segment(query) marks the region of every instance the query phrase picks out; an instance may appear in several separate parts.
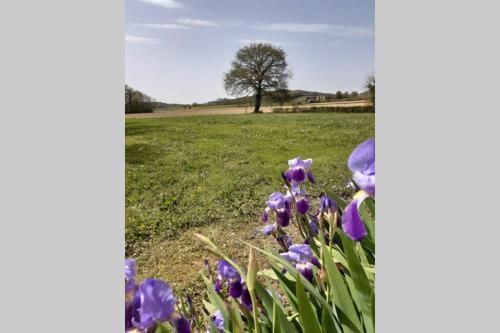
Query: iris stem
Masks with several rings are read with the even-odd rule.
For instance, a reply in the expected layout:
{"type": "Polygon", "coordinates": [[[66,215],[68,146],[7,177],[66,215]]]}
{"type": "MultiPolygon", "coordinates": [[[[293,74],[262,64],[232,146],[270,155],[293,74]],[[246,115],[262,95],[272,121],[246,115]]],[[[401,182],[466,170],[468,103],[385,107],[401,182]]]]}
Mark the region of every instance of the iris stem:
{"type": "Polygon", "coordinates": [[[252,306],[253,318],[254,320],[255,332],[258,333],[260,332],[259,322],[258,319],[257,300],[255,294],[255,292],[252,287],[252,290],[249,290],[250,296],[251,296],[252,306]]]}

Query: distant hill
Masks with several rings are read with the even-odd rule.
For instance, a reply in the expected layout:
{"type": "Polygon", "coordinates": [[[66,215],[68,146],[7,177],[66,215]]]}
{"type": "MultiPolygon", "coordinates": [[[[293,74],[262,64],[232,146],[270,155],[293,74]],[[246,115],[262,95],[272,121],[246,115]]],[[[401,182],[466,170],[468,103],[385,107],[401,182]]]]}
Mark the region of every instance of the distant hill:
{"type": "MultiPolygon", "coordinates": [[[[360,92],[357,96],[352,96],[351,93],[347,96],[343,95],[340,99],[336,97],[336,93],[326,93],[313,91],[299,90],[290,90],[289,93],[290,98],[284,104],[302,104],[327,101],[340,100],[348,101],[369,99],[369,91],[360,92]]],[[[153,102],[156,109],[164,108],[186,108],[200,106],[209,106],[236,105],[241,106],[248,105],[252,105],[254,101],[254,96],[247,96],[249,97],[229,98],[222,98],[204,103],[182,104],[173,103],[153,102]]],[[[277,103],[264,96],[262,103],[264,105],[277,104],[277,103]]]]}

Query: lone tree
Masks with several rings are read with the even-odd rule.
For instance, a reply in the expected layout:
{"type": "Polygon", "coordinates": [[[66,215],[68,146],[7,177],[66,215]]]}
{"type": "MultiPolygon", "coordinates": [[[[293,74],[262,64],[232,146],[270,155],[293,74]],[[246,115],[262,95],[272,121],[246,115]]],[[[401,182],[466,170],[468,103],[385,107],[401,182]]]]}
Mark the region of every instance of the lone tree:
{"type": "Polygon", "coordinates": [[[375,76],[373,75],[369,75],[366,80],[365,83],[365,88],[367,88],[369,92],[370,100],[372,106],[375,110],[375,76]]]}
{"type": "Polygon", "coordinates": [[[281,48],[265,43],[253,43],[238,50],[235,60],[232,62],[230,71],[224,74],[224,85],[227,92],[232,95],[241,95],[245,94],[255,96],[255,104],[254,113],[258,113],[261,105],[262,97],[266,95],[270,95],[274,92],[283,91],[287,90],[287,80],[292,76],[291,72],[288,68],[285,51],[281,48]]]}

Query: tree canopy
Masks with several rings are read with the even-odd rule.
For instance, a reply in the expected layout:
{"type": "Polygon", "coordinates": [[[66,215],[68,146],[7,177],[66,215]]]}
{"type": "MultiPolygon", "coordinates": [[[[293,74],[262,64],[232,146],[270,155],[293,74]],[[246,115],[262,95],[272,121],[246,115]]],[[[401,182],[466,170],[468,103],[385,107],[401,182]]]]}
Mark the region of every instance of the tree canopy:
{"type": "Polygon", "coordinates": [[[248,46],[243,47],[238,51],[229,71],[224,76],[224,85],[227,92],[232,95],[240,96],[245,94],[255,96],[255,107],[254,112],[259,112],[261,101],[263,96],[278,92],[282,92],[288,90],[288,80],[292,74],[288,67],[285,51],[281,48],[265,43],[253,43],[248,46]]]}

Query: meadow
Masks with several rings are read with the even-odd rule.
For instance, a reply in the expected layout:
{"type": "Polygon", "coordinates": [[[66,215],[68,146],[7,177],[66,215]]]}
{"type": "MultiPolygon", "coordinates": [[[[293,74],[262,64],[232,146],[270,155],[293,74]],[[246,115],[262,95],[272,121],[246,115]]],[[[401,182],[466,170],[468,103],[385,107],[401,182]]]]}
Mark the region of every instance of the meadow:
{"type": "MultiPolygon", "coordinates": [[[[261,234],[261,214],[268,196],[282,186],[280,173],[287,169],[287,160],[299,156],[313,159],[313,169],[318,185],[332,189],[347,199],[353,193],[348,184],[351,174],[346,165],[346,161],[353,148],[366,139],[375,135],[374,114],[299,113],[295,114],[278,114],[199,116],[168,118],[126,119],[126,256],[138,259],[138,278],[151,277],[162,278],[169,282],[177,294],[182,295],[203,289],[198,272],[203,268],[203,260],[209,256],[193,237],[193,232],[198,232],[210,238],[226,253],[240,262],[245,262],[248,252],[244,252],[240,239],[265,247],[273,242],[261,234]]],[[[320,194],[312,188],[311,196],[316,199],[320,194]]]]}

